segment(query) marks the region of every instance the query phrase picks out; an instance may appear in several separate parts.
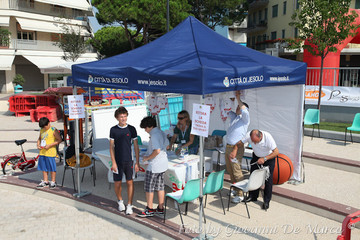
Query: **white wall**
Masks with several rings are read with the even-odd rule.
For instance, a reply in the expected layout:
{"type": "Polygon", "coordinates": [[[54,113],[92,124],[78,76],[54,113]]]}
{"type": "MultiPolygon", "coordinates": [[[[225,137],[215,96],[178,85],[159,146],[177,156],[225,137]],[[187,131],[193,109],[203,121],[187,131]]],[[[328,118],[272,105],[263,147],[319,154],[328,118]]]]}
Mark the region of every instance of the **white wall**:
{"type": "MultiPolygon", "coordinates": [[[[304,85],[292,85],[290,86],[268,87],[245,90],[245,96],[240,98],[249,105],[250,121],[249,131],[256,128],[262,130],[270,132],[277,144],[280,153],[287,155],[292,160],[294,167],[294,173],[293,178],[300,181],[301,179],[301,168],[302,134],[302,130],[304,95],[304,85]]],[[[227,130],[229,119],[224,123],[220,117],[219,102],[217,98],[216,106],[211,116],[209,134],[215,129],[227,130]]],[[[184,107],[192,116],[192,103],[200,103],[200,96],[192,95],[184,95],[184,107]]],[[[228,93],[212,94],[216,97],[230,97],[234,92],[226,92],[228,93]]]]}

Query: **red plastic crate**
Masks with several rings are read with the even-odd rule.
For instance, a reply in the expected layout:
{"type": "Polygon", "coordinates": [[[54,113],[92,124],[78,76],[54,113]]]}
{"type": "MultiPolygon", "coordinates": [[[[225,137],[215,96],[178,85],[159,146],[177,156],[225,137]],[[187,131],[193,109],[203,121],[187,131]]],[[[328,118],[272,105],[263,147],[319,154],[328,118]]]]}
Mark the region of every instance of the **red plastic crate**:
{"type": "Polygon", "coordinates": [[[36,107],[43,106],[56,106],[58,105],[56,101],[57,97],[54,95],[29,95],[23,94],[21,95],[15,95],[10,97],[9,100],[9,111],[14,112],[16,117],[17,116],[21,116],[28,115],[30,114],[30,110],[34,110],[38,108],[36,107]]]}
{"type": "Polygon", "coordinates": [[[38,121],[37,116],[37,110],[35,109],[31,109],[30,112],[30,120],[33,122],[37,122],[38,121]]]}
{"type": "Polygon", "coordinates": [[[41,106],[37,107],[36,111],[37,113],[37,121],[39,121],[39,119],[43,117],[47,117],[50,121],[50,122],[54,122],[61,118],[61,109],[60,105],[55,105],[51,106],[41,106]]]}

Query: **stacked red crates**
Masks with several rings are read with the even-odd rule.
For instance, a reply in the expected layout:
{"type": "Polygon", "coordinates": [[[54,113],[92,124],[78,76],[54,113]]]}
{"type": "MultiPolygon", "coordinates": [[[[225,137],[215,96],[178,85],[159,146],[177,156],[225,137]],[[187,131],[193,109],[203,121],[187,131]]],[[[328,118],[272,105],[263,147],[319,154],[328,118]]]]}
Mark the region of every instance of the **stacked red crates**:
{"type": "Polygon", "coordinates": [[[21,95],[15,95],[10,97],[9,102],[9,111],[14,112],[16,117],[21,116],[25,116],[30,115],[32,111],[30,110],[35,110],[40,106],[59,106],[56,102],[56,96],[52,95],[27,95],[23,94],[23,95],[19,94],[21,95]]]}
{"type": "Polygon", "coordinates": [[[46,117],[51,121],[49,122],[54,122],[61,118],[61,109],[60,105],[53,105],[51,106],[41,106],[37,107],[36,112],[36,117],[38,122],[42,117],[46,117]]]}

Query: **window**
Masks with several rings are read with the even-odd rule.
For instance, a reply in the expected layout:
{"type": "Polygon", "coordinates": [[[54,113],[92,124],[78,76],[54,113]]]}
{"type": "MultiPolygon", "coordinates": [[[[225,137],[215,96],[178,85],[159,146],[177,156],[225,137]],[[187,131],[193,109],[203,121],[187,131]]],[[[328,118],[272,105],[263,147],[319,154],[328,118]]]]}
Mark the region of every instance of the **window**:
{"type": "Polygon", "coordinates": [[[273,7],[272,5],[272,17],[274,18],[278,16],[278,5],[274,5],[273,7]]]}
{"type": "Polygon", "coordinates": [[[360,9],[360,0],[356,0],[355,5],[355,9],[360,9]]]}
{"type": "Polygon", "coordinates": [[[252,48],[255,48],[255,45],[256,41],[255,43],[256,40],[254,35],[252,38],[252,48]]]}
{"type": "Polygon", "coordinates": [[[259,35],[257,37],[257,43],[261,42],[262,41],[262,37],[263,36],[259,35]]]}
{"type": "Polygon", "coordinates": [[[299,0],[296,0],[296,9],[299,9],[299,0]]]}
{"type": "Polygon", "coordinates": [[[283,15],[286,15],[287,5],[287,1],[284,1],[283,4],[283,15]]]}
{"type": "Polygon", "coordinates": [[[264,15],[264,20],[267,20],[268,18],[268,8],[265,8],[264,15]]]}
{"type": "Polygon", "coordinates": [[[51,11],[54,13],[64,17],[66,12],[66,11],[65,7],[56,5],[51,5],[51,11]]]}
{"type": "Polygon", "coordinates": [[[298,36],[298,28],[295,28],[294,31],[294,37],[297,38],[298,36]]]}
{"type": "Polygon", "coordinates": [[[256,25],[256,13],[254,13],[253,16],[253,24],[256,25]]]}
{"type": "Polygon", "coordinates": [[[17,39],[26,40],[35,40],[35,32],[18,31],[17,31],[17,39]]]}
{"type": "Polygon", "coordinates": [[[26,8],[34,8],[34,0],[21,0],[23,1],[18,1],[19,7],[26,8]]]}
{"type": "Polygon", "coordinates": [[[262,11],[260,10],[258,14],[259,16],[258,15],[259,24],[262,20],[262,11]]]}
{"type": "Polygon", "coordinates": [[[32,40],[30,41],[36,40],[36,32],[32,31],[25,30],[21,29],[21,27],[19,23],[17,23],[17,39],[24,40],[32,40]]]}
{"type": "Polygon", "coordinates": [[[263,40],[261,41],[266,41],[267,39],[267,38],[266,34],[263,34],[262,38],[263,36],[263,40]]]}
{"type": "Polygon", "coordinates": [[[277,39],[277,32],[275,31],[273,32],[271,32],[271,40],[273,40],[277,39]]]}
{"type": "Polygon", "coordinates": [[[285,29],[283,29],[282,32],[282,39],[286,38],[285,37],[285,29]]]}

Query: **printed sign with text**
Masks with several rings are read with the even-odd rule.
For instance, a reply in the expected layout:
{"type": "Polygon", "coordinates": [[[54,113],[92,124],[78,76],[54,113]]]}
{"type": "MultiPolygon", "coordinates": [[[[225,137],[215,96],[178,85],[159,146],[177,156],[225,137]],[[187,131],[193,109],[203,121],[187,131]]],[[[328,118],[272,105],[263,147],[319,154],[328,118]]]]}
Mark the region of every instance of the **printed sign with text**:
{"type": "Polygon", "coordinates": [[[208,137],[209,126],[210,116],[210,106],[206,105],[197,104],[193,104],[192,124],[191,134],[206,137],[208,137]]]}
{"type": "Polygon", "coordinates": [[[83,95],[70,95],[68,96],[69,114],[69,118],[75,119],[84,118],[85,118],[85,112],[83,95]]]}

